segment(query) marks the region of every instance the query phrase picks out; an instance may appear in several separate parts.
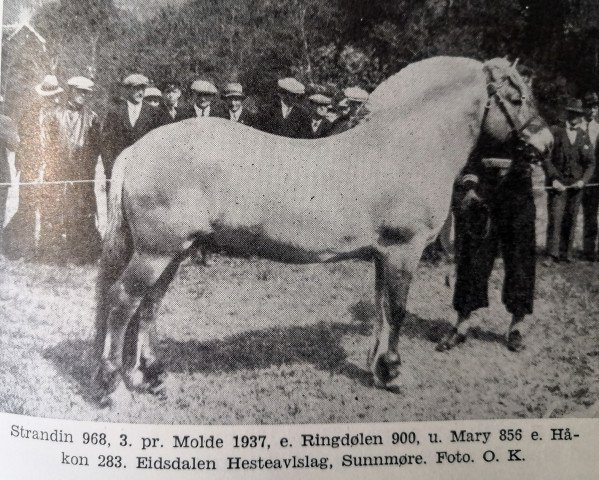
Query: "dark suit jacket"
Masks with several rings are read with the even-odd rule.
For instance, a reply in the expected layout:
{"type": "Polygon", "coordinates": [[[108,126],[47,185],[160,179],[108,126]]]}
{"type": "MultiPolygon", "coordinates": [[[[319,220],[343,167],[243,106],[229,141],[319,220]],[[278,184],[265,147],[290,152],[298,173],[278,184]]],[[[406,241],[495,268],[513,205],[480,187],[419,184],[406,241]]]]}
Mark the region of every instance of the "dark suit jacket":
{"type": "Polygon", "coordinates": [[[554,127],[552,131],[555,141],[552,154],[545,159],[544,164],[547,185],[551,185],[552,181],[557,179],[563,184],[567,186],[571,185],[582,179],[586,185],[592,177],[595,167],[595,153],[587,133],[578,127],[576,138],[573,144],[570,141],[565,127],[554,127]]]}
{"type": "Polygon", "coordinates": [[[273,134],[293,138],[312,138],[311,125],[311,120],[309,115],[299,106],[294,106],[287,118],[283,118],[280,102],[266,110],[262,115],[262,119],[259,126],[263,130],[273,134]]]}
{"type": "Polygon", "coordinates": [[[126,148],[133,144],[151,130],[160,126],[160,121],[158,109],[145,103],[142,106],[140,114],[134,126],[131,125],[126,102],[121,102],[106,115],[102,132],[102,157],[107,178],[111,178],[112,168],[117,156],[126,148]]]}
{"type": "Polygon", "coordinates": [[[177,122],[184,119],[184,114],[186,114],[184,106],[178,105],[175,109],[175,115],[176,116],[172,117],[166,106],[161,104],[158,111],[159,123],[160,125],[164,125],[177,122]]]}
{"type": "Polygon", "coordinates": [[[333,126],[331,122],[325,118],[320,123],[316,131],[312,130],[312,119],[310,119],[310,138],[321,138],[329,136],[333,126]]]}
{"type": "MultiPolygon", "coordinates": [[[[243,108],[237,122],[246,126],[255,127],[257,124],[257,120],[256,116],[245,108],[243,108]]],[[[228,109],[223,109],[217,114],[222,118],[230,120],[230,115],[228,109]]]]}
{"type": "MultiPolygon", "coordinates": [[[[181,109],[181,119],[196,118],[197,115],[193,104],[181,109]]],[[[218,105],[214,103],[211,103],[210,108],[209,117],[217,117],[222,118],[223,113],[223,109],[218,105]]]]}

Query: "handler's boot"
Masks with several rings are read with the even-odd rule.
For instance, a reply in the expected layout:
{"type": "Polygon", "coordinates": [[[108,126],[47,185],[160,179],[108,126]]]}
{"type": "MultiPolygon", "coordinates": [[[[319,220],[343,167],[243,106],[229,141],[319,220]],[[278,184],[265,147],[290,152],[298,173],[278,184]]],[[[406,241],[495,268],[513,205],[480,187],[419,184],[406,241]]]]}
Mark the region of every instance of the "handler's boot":
{"type": "Polygon", "coordinates": [[[470,313],[458,312],[456,324],[442,339],[437,345],[435,349],[440,352],[447,351],[453,348],[459,344],[465,342],[469,326],[470,313]]]}

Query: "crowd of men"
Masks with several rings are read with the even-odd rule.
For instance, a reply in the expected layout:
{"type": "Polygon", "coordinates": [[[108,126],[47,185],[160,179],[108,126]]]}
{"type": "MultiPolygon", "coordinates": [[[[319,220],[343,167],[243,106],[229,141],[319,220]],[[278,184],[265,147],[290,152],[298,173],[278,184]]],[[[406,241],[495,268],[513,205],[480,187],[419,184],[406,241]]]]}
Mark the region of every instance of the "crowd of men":
{"type": "MultiPolygon", "coordinates": [[[[276,100],[263,108],[248,108],[242,85],[236,82],[227,83],[220,92],[211,81],[199,79],[190,84],[191,98],[182,102],[183,88],[177,81],[165,82],[161,90],[142,74],[136,73],[123,78],[121,98],[101,120],[91,107],[95,86],[91,79],[80,76],[69,78],[63,89],[55,75],[47,75],[35,89],[36,102],[26,112],[16,127],[5,117],[12,133],[20,136],[20,142],[13,138],[5,145],[16,152],[16,169],[20,171],[19,208],[3,233],[3,251],[8,257],[84,263],[94,261],[100,253],[100,237],[97,226],[97,208],[95,187],[96,167],[100,158],[109,182],[114,163],[119,154],[150,131],[164,125],[195,117],[219,117],[274,134],[294,138],[320,138],[342,132],[354,126],[364,114],[368,93],[359,87],[349,87],[337,96],[319,91],[308,94],[305,86],[294,78],[278,79],[276,100]]],[[[0,187],[0,210],[5,211],[7,187],[0,187]]],[[[8,169],[0,181],[6,184],[11,182],[8,169]]]]}

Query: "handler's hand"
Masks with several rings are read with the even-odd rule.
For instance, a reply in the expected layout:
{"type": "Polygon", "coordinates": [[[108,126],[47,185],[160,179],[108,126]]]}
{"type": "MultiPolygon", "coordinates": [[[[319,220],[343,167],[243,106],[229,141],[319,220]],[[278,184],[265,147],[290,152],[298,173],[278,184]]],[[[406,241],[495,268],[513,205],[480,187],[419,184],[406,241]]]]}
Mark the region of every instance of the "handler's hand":
{"type": "Polygon", "coordinates": [[[582,189],[584,186],[584,182],[581,180],[578,181],[572,185],[572,188],[578,189],[582,189]]]}
{"type": "Polygon", "coordinates": [[[554,189],[559,192],[563,192],[567,189],[566,188],[559,180],[553,180],[552,185],[553,189],[554,189]]]}

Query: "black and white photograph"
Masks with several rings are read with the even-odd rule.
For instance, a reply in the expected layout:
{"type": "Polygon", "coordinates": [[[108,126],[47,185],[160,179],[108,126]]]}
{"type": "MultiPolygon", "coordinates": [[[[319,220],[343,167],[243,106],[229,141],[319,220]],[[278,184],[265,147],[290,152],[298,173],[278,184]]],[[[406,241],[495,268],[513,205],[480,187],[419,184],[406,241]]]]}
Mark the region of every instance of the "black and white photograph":
{"type": "Polygon", "coordinates": [[[143,424],[236,425],[327,424],[502,419],[599,418],[599,3],[589,0],[3,0],[0,84],[0,412],[46,418],[143,424]]]}

